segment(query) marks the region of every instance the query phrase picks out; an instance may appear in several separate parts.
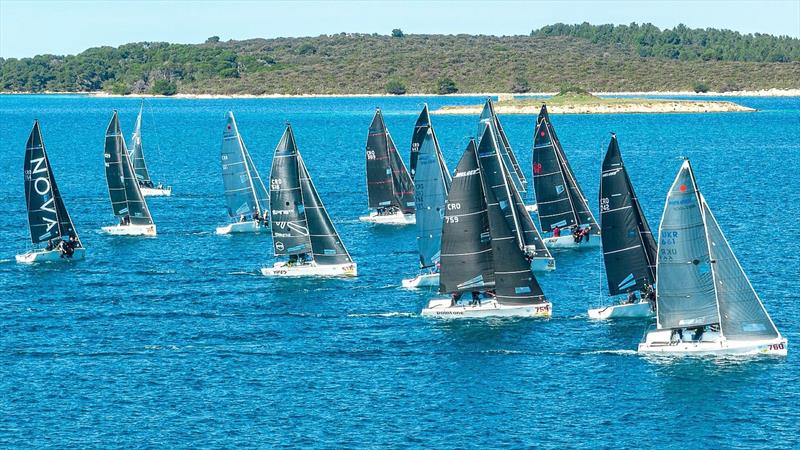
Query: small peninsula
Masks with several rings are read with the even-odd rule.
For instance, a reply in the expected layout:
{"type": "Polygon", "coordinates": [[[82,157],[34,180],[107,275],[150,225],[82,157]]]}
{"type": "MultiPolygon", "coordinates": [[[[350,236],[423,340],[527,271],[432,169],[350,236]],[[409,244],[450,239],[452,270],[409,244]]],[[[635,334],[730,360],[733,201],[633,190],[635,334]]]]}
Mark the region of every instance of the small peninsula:
{"type": "MultiPolygon", "coordinates": [[[[596,96],[579,88],[568,88],[549,98],[533,97],[514,98],[501,96],[499,101],[495,103],[495,109],[498,114],[523,114],[534,115],[539,113],[542,103],[546,103],[551,114],[610,114],[633,113],[696,113],[719,112],[752,112],[757,110],[728,101],[694,100],[684,100],[618,97],[612,98],[596,96]]],[[[473,105],[445,106],[432,112],[432,114],[474,115],[480,114],[483,105],[473,105]]]]}

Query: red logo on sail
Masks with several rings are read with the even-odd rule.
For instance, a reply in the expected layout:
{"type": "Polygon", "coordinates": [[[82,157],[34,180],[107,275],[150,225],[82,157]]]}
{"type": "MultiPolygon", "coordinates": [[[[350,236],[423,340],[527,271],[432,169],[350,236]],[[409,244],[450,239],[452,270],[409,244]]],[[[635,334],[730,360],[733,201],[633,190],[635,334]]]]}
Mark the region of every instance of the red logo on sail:
{"type": "Polygon", "coordinates": [[[681,186],[680,184],[679,190],[682,192],[686,192],[687,188],[688,187],[684,184],[682,184],[681,186]]]}
{"type": "Polygon", "coordinates": [[[543,137],[545,136],[545,132],[543,131],[544,130],[540,131],[540,136],[543,137]]]}
{"type": "Polygon", "coordinates": [[[542,169],[542,165],[539,163],[537,162],[533,164],[533,172],[536,174],[540,174],[542,169]]]}

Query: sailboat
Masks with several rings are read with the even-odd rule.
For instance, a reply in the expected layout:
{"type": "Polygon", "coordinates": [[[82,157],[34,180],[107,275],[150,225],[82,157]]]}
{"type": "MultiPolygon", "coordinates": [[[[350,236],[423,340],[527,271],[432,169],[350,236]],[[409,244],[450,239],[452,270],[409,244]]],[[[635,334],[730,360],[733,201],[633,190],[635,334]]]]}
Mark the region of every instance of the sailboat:
{"type": "Polygon", "coordinates": [[[143,196],[171,196],[171,186],[164,187],[162,183],[154,184],[148,171],[144,156],[142,143],[141,130],[143,107],[144,101],[142,100],[140,107],[131,141],[132,147],[129,152],[129,156],[132,162],[135,175],[140,187],[143,196]]]}
{"type": "Polygon", "coordinates": [[[658,282],[656,290],[657,320],[655,330],[647,332],[638,349],[639,353],[712,355],[757,354],[787,355],[788,342],[776,328],[730,247],[697,184],[690,162],[685,159],[668,193],[660,225],[656,274],[658,282]]]}
{"type": "Polygon", "coordinates": [[[564,249],[600,247],[600,229],[589,208],[588,203],[575,177],[553,128],[545,105],[543,105],[537,120],[533,149],[533,181],[540,225],[546,245],[551,248],[564,249]],[[573,237],[573,230],[589,232],[585,236],[578,238],[573,237]]]}
{"type": "Polygon", "coordinates": [[[287,125],[286,129],[275,151],[270,177],[270,209],[274,256],[289,256],[289,262],[277,262],[271,267],[261,268],[262,275],[273,277],[304,277],[315,276],[338,277],[355,277],[357,273],[357,266],[343,244],[320,198],[297,147],[291,126],[287,125]]]}
{"type": "Polygon", "coordinates": [[[26,145],[24,165],[24,175],[26,202],[31,241],[34,246],[46,242],[47,246],[43,249],[35,248],[28,252],[16,255],[16,262],[21,263],[48,262],[81,260],[85,258],[85,251],[58,189],[45,148],[38,120],[36,119],[26,145]]]}
{"type": "Polygon", "coordinates": [[[258,233],[262,231],[266,231],[269,224],[267,216],[269,194],[262,180],[239,133],[233,113],[228,111],[227,120],[223,134],[223,140],[221,150],[221,161],[227,213],[232,222],[216,229],[216,234],[247,233],[258,233]]]}
{"type": "Polygon", "coordinates": [[[134,171],[120,126],[117,111],[114,111],[112,118],[106,130],[104,151],[105,171],[108,188],[114,214],[120,221],[118,225],[102,227],[101,231],[106,234],[113,235],[138,236],[156,236],[156,228],[135,176],[134,171]]]}
{"type": "Polygon", "coordinates": [[[438,269],[440,254],[442,224],[447,196],[452,180],[443,157],[438,141],[431,123],[427,104],[425,104],[417,120],[412,138],[411,150],[410,169],[415,185],[415,196],[417,235],[417,242],[419,254],[420,274],[414,278],[402,280],[402,286],[408,288],[439,286],[439,276],[438,269]]]}
{"type": "Polygon", "coordinates": [[[366,148],[366,162],[369,208],[373,210],[368,216],[359,217],[361,221],[379,224],[404,225],[415,223],[414,184],[384,122],[380,108],[378,108],[370,126],[366,148]]]}
{"type": "Polygon", "coordinates": [[[648,223],[639,202],[621,156],[616,135],[613,134],[603,161],[599,195],[600,222],[602,246],[608,284],[609,295],[616,296],[628,294],[623,303],[615,304],[588,310],[588,316],[592,319],[631,318],[652,317],[653,309],[648,298],[654,294],[657,246],[648,223]],[[639,299],[634,298],[636,290],[640,292],[639,299]]]}
{"type": "Polygon", "coordinates": [[[487,125],[477,148],[472,139],[456,168],[447,202],[442,234],[441,268],[439,293],[450,295],[432,299],[420,313],[424,316],[442,318],[524,317],[550,317],[552,312],[552,305],[545,297],[535,277],[514,233],[508,225],[500,204],[485,174],[479,155],[492,151],[493,138],[487,125]],[[461,298],[464,293],[469,294],[469,302],[461,298]]]}
{"type": "Polygon", "coordinates": [[[479,119],[478,139],[480,138],[486,125],[491,126],[495,139],[495,143],[498,148],[503,161],[517,190],[523,195],[527,192],[528,182],[524,174],[496,113],[491,98],[487,98],[479,119]]]}

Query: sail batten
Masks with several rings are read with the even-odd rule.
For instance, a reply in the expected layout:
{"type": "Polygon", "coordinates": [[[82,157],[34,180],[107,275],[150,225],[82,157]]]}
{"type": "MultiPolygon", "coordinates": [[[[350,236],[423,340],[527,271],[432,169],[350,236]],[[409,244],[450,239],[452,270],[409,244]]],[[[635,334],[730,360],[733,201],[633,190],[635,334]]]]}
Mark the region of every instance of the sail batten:
{"type": "Polygon", "coordinates": [[[602,166],[599,200],[601,235],[609,295],[619,295],[629,290],[643,290],[646,284],[652,286],[655,282],[655,269],[657,254],[656,244],[640,206],[620,153],[616,136],[612,135],[602,166]]]}

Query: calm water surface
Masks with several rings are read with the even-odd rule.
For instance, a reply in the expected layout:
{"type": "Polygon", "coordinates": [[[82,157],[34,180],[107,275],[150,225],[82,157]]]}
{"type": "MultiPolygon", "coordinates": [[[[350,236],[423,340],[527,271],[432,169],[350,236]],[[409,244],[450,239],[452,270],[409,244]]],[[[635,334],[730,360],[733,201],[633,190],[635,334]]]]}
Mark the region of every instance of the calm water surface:
{"type": "MultiPolygon", "coordinates": [[[[623,154],[651,225],[657,228],[666,192],[679,166],[678,155],[691,156],[700,187],[779,329],[791,342],[787,359],[652,361],[633,352],[644,331],[643,323],[592,323],[585,310],[605,299],[600,251],[557,253],[557,271],[539,278],[555,308],[551,320],[508,320],[444,323],[417,316],[432,293],[399,290],[400,279],[415,273],[414,228],[390,229],[361,224],[356,218],[367,211],[363,151],[374,106],[382,106],[391,133],[406,158],[414,122],[424,100],[434,109],[444,103],[477,104],[476,98],[356,98],[225,100],[147,99],[142,137],[152,175],[173,186],[174,197],[148,200],[159,234],[155,239],[99,236],[99,227],[115,223],[106,190],[102,158],[104,131],[114,109],[119,109],[126,136],[132,131],[139,100],[72,96],[0,96],[0,231],[5,247],[0,257],[0,447],[84,446],[95,447],[274,446],[391,447],[740,447],[797,448],[800,411],[799,256],[800,98],[735,98],[759,113],[553,116],[555,127],[594,210],[601,159],[611,131],[617,132],[623,154]],[[225,111],[234,110],[243,137],[264,176],[286,121],[292,122],[298,144],[323,199],[360,271],[356,280],[273,281],[257,275],[260,266],[274,263],[269,236],[216,237],[214,227],[225,222],[219,151],[225,111]],[[15,253],[27,249],[27,228],[21,172],[25,142],[34,118],[41,119],[44,138],[61,191],[89,253],[86,262],[25,268],[12,262],[15,253]]],[[[434,124],[451,170],[477,127],[477,116],[433,116],[434,124]]],[[[534,116],[503,116],[503,126],[529,175],[534,116]]]]}

